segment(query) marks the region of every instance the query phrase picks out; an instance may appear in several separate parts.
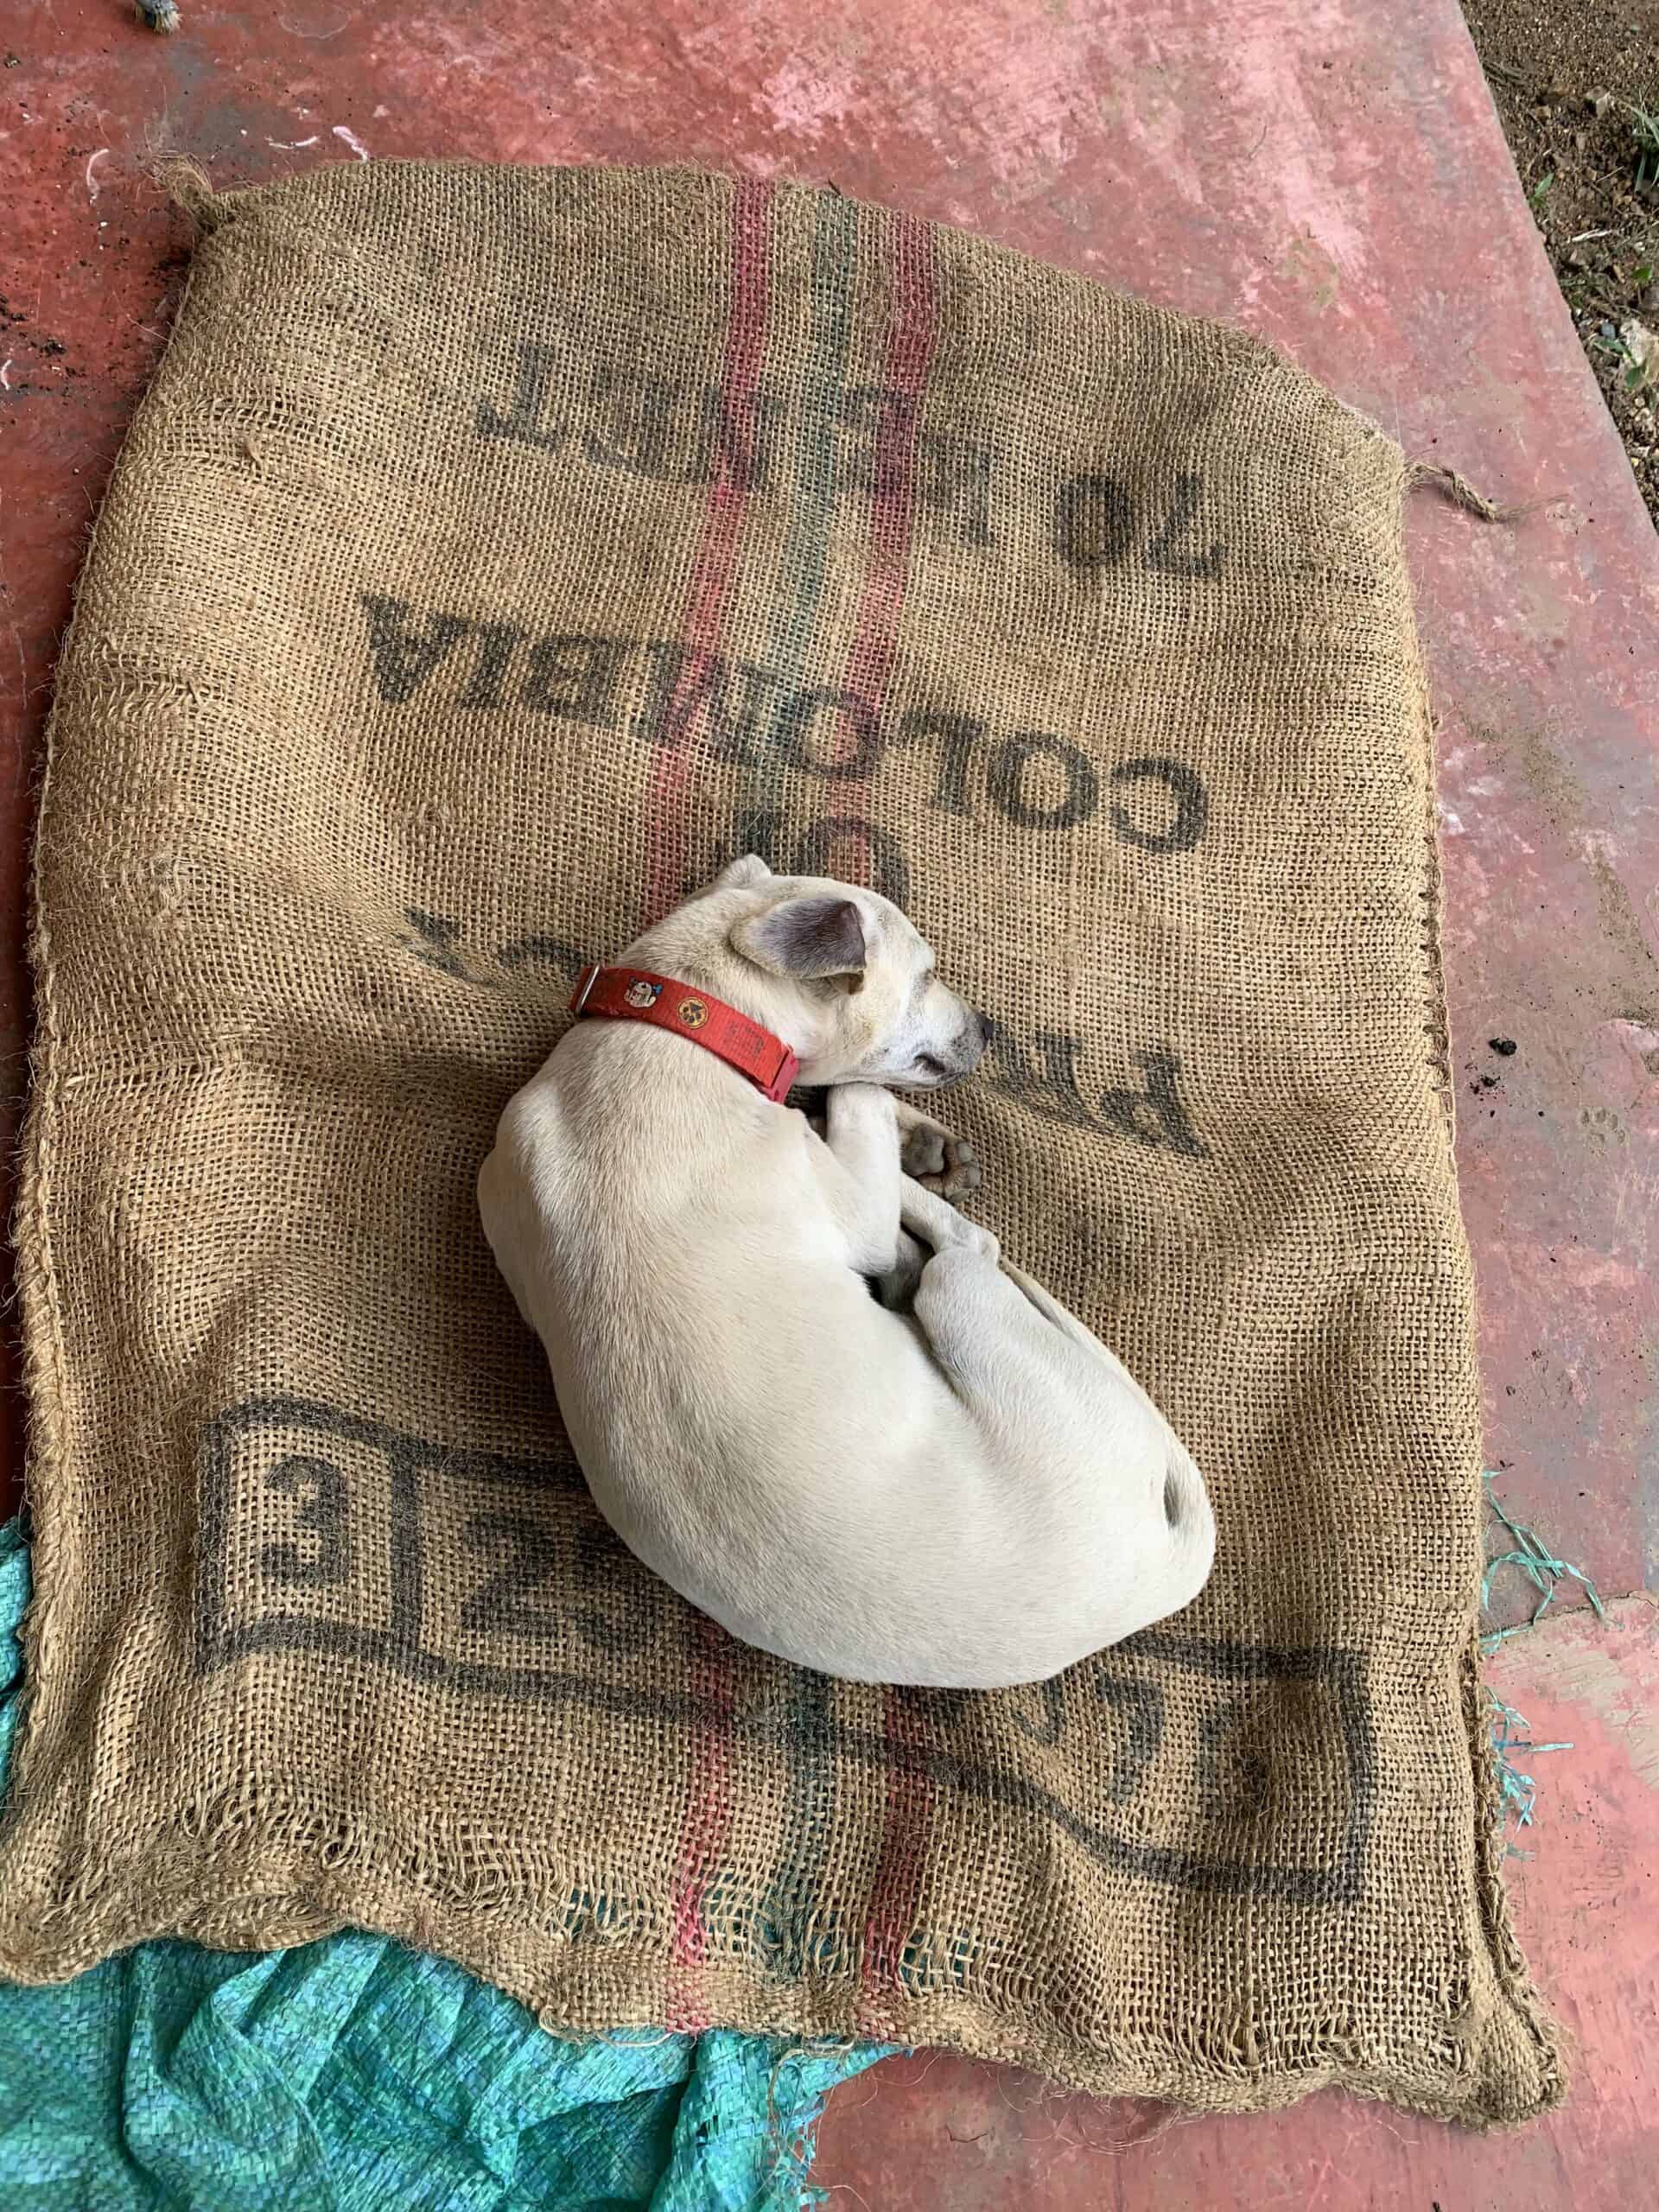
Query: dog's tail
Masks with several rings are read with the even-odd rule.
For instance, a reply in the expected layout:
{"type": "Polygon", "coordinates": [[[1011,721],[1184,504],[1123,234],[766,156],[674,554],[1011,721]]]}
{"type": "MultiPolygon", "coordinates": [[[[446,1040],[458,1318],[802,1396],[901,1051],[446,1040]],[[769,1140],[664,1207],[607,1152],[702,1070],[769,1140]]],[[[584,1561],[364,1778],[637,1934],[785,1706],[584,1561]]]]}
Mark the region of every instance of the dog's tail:
{"type": "Polygon", "coordinates": [[[1172,1433],[1170,1454],[1164,1479],[1163,1506],[1184,1594],[1178,1599],[1176,1609],[1190,1602],[1206,1584],[1213,1564],[1216,1536],[1213,1510],[1202,1475],[1192,1456],[1172,1433]]]}
{"type": "Polygon", "coordinates": [[[1166,1519],[1172,1529],[1183,1531],[1192,1540],[1205,1539],[1213,1545],[1213,1517],[1206,1488],[1198,1468],[1190,1454],[1172,1434],[1170,1454],[1164,1483],[1164,1508],[1166,1519]]]}

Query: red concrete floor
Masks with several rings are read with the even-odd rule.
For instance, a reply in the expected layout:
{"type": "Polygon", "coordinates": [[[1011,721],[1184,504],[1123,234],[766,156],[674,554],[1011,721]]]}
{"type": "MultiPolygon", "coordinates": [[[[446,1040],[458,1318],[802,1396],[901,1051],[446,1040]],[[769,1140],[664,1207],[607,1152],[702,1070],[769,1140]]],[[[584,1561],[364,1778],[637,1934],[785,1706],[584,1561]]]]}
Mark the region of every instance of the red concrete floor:
{"type": "MultiPolygon", "coordinates": [[[[696,162],[822,181],[978,230],[1053,262],[1267,334],[1421,456],[1452,462],[1495,499],[1531,504],[1516,527],[1489,528],[1421,493],[1409,515],[1410,557],[1440,715],[1448,979],[1462,1102],[1459,1164],[1479,1275],[1490,1452],[1506,1500],[1616,1594],[1650,1584],[1656,1541],[1654,1196],[1659,1189],[1659,543],[1654,537],[1535,236],[1454,0],[832,0],[771,9],[750,0],[452,0],[448,7],[302,0],[238,10],[182,1],[183,30],[169,41],[143,32],[124,0],[38,0],[0,32],[0,1077],[15,1123],[27,1029],[21,921],[31,775],[75,569],[124,426],[158,351],[185,262],[186,232],[142,179],[146,153],[176,148],[229,186],[371,155],[696,162]]],[[[1144,2130],[1147,2115],[1033,2101],[1033,2085],[944,2058],[898,2062],[842,2091],[827,2124],[820,2174],[870,2207],[1281,2203],[1306,2207],[1608,2208],[1651,2201],[1659,2158],[1652,2017],[1656,1781],[1650,1614],[1636,1604],[1600,1643],[1573,1621],[1505,1647],[1502,1678],[1537,1727],[1577,1747],[1540,1762],[1543,1809],[1518,1888],[1522,1927],[1582,2046],[1580,2088],[1563,2113],[1519,2137],[1480,2141],[1334,2097],[1266,2120],[1193,2122],[1122,2154],[1098,2146],[1144,2130]]],[[[17,1464],[16,1387],[0,1393],[4,1466],[17,1464]]]]}
{"type": "Polygon", "coordinates": [[[1571,1750],[1521,1759],[1539,1788],[1534,1827],[1517,1834],[1529,1857],[1510,1859],[1510,1887],[1529,1955],[1574,2046],[1577,2089],[1562,2112],[1524,2132],[1485,2137],[1332,2094],[1283,2113],[1245,2119],[1181,2118],[1160,2107],[1062,2095],[1031,2076],[933,2052],[897,2058],[839,2091],[822,2126],[813,2177],[837,2212],[1222,2212],[1231,2206],[1322,2212],[1639,2212],[1659,2199],[1659,2053],[1654,2034],[1654,1993],[1659,1986],[1659,1857],[1652,1849],[1659,1782],[1659,1647],[1653,1603],[1644,1596],[1613,1606],[1606,1628],[1580,1610],[1504,1645],[1487,1668],[1493,1688],[1529,1722],[1532,1743],[1570,1742],[1571,1750]]]}

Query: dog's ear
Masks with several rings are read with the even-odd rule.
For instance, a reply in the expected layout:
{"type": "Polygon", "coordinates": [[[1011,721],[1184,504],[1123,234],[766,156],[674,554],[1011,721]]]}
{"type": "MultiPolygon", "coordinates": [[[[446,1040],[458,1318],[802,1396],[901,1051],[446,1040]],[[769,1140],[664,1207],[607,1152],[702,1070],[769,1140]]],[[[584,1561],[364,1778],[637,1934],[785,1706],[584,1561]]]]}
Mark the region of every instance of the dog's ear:
{"type": "Polygon", "coordinates": [[[819,896],[789,899],[738,925],[732,933],[732,944],[743,956],[768,972],[806,980],[861,974],[866,965],[867,951],[862,917],[855,901],[842,898],[819,896]]]}
{"type": "Polygon", "coordinates": [[[710,889],[716,891],[753,887],[770,879],[772,873],[766,862],[758,855],[749,854],[732,861],[716,877],[710,889]]]}

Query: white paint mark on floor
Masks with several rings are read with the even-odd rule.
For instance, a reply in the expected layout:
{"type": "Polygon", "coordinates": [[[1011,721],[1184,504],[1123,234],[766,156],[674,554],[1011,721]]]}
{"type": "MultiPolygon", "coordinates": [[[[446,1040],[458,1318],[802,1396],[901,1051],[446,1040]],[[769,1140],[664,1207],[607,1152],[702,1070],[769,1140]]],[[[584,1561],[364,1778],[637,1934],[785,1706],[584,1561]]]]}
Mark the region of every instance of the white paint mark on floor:
{"type": "Polygon", "coordinates": [[[367,162],[371,157],[369,150],[348,127],[342,125],[333,126],[332,134],[346,144],[359,161],[367,162]]]}
{"type": "Polygon", "coordinates": [[[99,195],[100,188],[94,175],[97,164],[107,156],[111,149],[107,147],[99,149],[89,156],[86,167],[86,182],[90,201],[94,204],[99,195]]]}

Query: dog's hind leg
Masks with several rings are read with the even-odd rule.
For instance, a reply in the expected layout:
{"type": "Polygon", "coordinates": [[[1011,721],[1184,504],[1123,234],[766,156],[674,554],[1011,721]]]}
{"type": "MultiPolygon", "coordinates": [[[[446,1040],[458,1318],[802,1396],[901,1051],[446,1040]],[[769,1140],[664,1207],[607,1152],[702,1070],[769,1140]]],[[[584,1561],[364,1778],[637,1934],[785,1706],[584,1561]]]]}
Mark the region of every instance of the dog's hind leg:
{"type": "Polygon", "coordinates": [[[1039,1284],[1001,1255],[996,1241],[990,1233],[968,1222],[952,1208],[941,1209],[941,1202],[931,1190],[906,1179],[901,1190],[901,1217],[905,1230],[926,1238],[936,1252],[967,1244],[991,1258],[1041,1318],[1084,1349],[1105,1359],[1116,1370],[1126,1372],[1108,1349],[1075,1317],[1039,1284]]]}
{"type": "Polygon", "coordinates": [[[1029,1276],[1002,1260],[996,1240],[931,1192],[906,1179],[900,1189],[904,1232],[925,1236],[933,1248],[911,1306],[940,1364],[960,1394],[979,1403],[982,1417],[993,1421],[1025,1403],[1053,1405],[1057,1389],[1084,1389],[1103,1448],[1110,1436],[1154,1438],[1159,1445],[1153,1461],[1157,1501],[1167,1527],[1202,1564],[1188,1594],[1202,1585],[1214,1540],[1213,1518],[1200,1472],[1160,1408],[1117,1356],[1029,1276]],[[1056,1333],[1090,1357],[1095,1376],[1073,1366],[1071,1385],[1061,1384],[1056,1333]]]}
{"type": "Polygon", "coordinates": [[[915,1294],[920,1283],[930,1253],[915,1237],[901,1229],[899,1235],[897,1255],[893,1268],[877,1280],[874,1287],[880,1303],[891,1313],[907,1313],[912,1310],[915,1294]]]}
{"type": "Polygon", "coordinates": [[[1036,1346],[1054,1330],[1104,1363],[1112,1373],[1144,1397],[1119,1361],[1077,1320],[1030,1278],[1005,1261],[993,1233],[970,1222],[931,1192],[906,1178],[901,1185],[900,1207],[904,1232],[926,1240],[932,1251],[914,1303],[918,1318],[923,1318],[925,1297],[930,1338],[936,1323],[945,1332],[936,1346],[950,1364],[957,1365],[963,1338],[978,1338],[994,1312],[1019,1343],[1036,1346]]]}
{"type": "Polygon", "coordinates": [[[899,1209],[903,1228],[926,1245],[935,1255],[957,1247],[972,1249],[997,1262],[1000,1249],[994,1235],[961,1214],[944,1197],[906,1173],[899,1179],[899,1209]]]}

